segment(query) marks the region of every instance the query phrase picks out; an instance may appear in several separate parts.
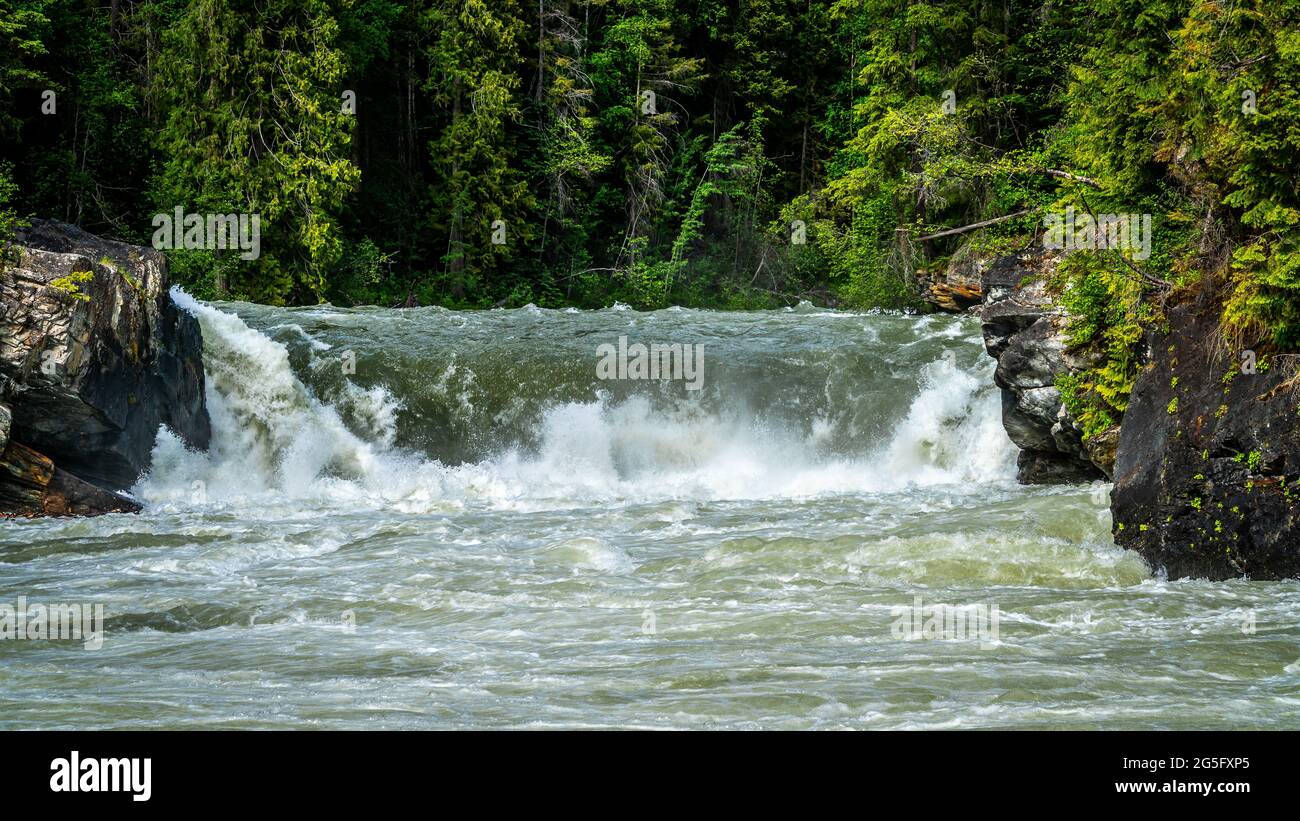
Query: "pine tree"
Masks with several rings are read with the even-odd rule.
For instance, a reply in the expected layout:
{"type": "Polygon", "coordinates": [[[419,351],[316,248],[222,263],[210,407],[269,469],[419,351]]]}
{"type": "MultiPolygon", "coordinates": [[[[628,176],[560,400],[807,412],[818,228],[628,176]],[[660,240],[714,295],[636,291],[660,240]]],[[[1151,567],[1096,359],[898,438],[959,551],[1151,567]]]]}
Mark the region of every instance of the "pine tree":
{"type": "Polygon", "coordinates": [[[681,54],[680,40],[675,34],[676,15],[671,0],[616,0],[608,9],[600,44],[591,61],[600,95],[602,129],[614,149],[625,206],[625,224],[612,255],[613,267],[635,269],[654,239],[656,211],[665,199],[665,189],[681,129],[688,123],[686,99],[698,81],[703,60],[681,54]]]}
{"type": "MultiPolygon", "coordinates": [[[[22,118],[15,111],[16,94],[21,90],[35,87],[47,80],[36,64],[38,59],[48,52],[46,41],[50,38],[48,13],[51,0],[0,0],[0,145],[5,145],[18,136],[23,120],[36,115],[35,109],[22,118]]],[[[18,193],[13,167],[7,150],[4,159],[0,159],[0,256],[5,252],[15,221],[15,212],[11,204],[18,193]]]]}
{"type": "Polygon", "coordinates": [[[585,226],[594,219],[587,202],[595,179],[611,165],[611,158],[596,141],[593,84],[587,65],[589,44],[584,21],[592,5],[584,0],[538,0],[536,23],[537,55],[534,97],[540,153],[534,173],[544,182],[546,192],[538,250],[540,257],[570,275],[587,260],[585,226]]]}
{"type": "Polygon", "coordinates": [[[449,0],[426,9],[422,24],[430,39],[426,51],[430,69],[425,89],[430,94],[439,118],[437,134],[430,143],[433,178],[431,227],[447,240],[443,260],[447,286],[456,301],[473,292],[490,288],[497,273],[531,239],[530,212],[534,206],[527,179],[523,178],[511,138],[522,115],[520,95],[521,40],[524,28],[516,0],[489,3],[484,0],[449,0]]]}
{"type": "Polygon", "coordinates": [[[338,2],[278,0],[250,6],[230,0],[196,0],[164,35],[157,94],[167,114],[158,145],[166,165],[154,185],[155,204],[163,212],[177,206],[196,212],[259,214],[262,228],[262,257],[246,264],[230,253],[215,262],[210,251],[199,256],[218,275],[212,289],[269,302],[315,301],[324,290],[327,270],[342,256],[343,241],[337,219],[344,202],[360,177],[348,154],[352,116],[344,111],[342,95],[348,64],[339,44],[338,2]]]}

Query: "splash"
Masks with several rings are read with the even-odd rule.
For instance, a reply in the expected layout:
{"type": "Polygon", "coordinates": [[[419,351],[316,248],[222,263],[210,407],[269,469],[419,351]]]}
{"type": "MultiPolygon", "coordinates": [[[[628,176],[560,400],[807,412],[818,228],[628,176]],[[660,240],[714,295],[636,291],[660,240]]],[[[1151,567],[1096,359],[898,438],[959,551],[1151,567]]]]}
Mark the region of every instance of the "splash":
{"type": "MultiPolygon", "coordinates": [[[[286,341],[277,341],[233,313],[202,303],[173,288],[175,302],[198,319],[202,329],[213,442],[209,453],[191,453],[168,431],[159,432],[152,471],[135,490],[148,505],[249,507],[317,504],[391,508],[415,513],[475,505],[533,510],[643,501],[803,498],[834,494],[887,492],[922,486],[973,487],[1014,481],[1014,449],[1001,428],[999,402],[988,375],[992,363],[977,355],[960,365],[944,333],[938,347],[927,342],[928,320],[826,313],[792,318],[796,322],[839,322],[849,317],[867,323],[862,345],[922,346],[883,372],[873,360],[850,362],[839,348],[768,353],[759,368],[743,371],[744,351],[726,353],[719,382],[704,396],[664,393],[656,383],[615,394],[591,372],[576,387],[571,354],[555,354],[555,393],[531,404],[498,396],[494,416],[481,411],[483,380],[507,392],[520,378],[479,379],[477,372],[497,359],[458,360],[454,345],[449,359],[437,359],[438,344],[429,344],[429,358],[395,380],[408,395],[397,395],[386,385],[344,381],[314,390],[304,381],[323,369],[317,357],[337,347],[328,335],[279,318],[272,327],[293,329],[286,341]],[[485,431],[508,414],[523,433],[505,436],[480,457],[456,462],[398,441],[397,431],[410,403],[423,408],[435,399],[452,403],[444,418],[485,431]],[[888,323],[885,335],[906,331],[908,336],[891,343],[874,322],[888,323]]],[[[559,323],[574,315],[533,309],[524,321],[559,323]]],[[[531,362],[533,377],[545,380],[548,360],[531,362]]],[[[445,314],[424,314],[419,321],[445,325],[445,314]]],[[[598,312],[625,321],[629,309],[598,312]]],[[[328,321],[339,323],[350,316],[333,308],[328,321]]],[[[718,321],[711,315],[678,321],[718,321]]]]}

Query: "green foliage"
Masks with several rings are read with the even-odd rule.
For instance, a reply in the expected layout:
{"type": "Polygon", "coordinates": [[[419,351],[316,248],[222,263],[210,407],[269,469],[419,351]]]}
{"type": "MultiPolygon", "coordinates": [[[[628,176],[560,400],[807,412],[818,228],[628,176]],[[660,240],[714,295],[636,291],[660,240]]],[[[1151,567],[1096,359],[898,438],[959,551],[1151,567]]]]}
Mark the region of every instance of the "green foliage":
{"type": "Polygon", "coordinates": [[[48,14],[52,0],[0,0],[0,133],[12,133],[21,125],[21,119],[14,114],[14,94],[22,88],[34,88],[48,81],[46,75],[38,68],[37,60],[48,53],[46,44],[51,37],[48,14]]]}
{"type": "MultiPolygon", "coordinates": [[[[18,133],[23,120],[15,114],[17,92],[27,88],[34,88],[47,81],[37,65],[37,60],[48,52],[44,42],[49,39],[48,0],[0,0],[0,145],[18,133]]],[[[9,246],[18,220],[14,205],[19,189],[14,177],[14,167],[7,154],[0,161],[0,268],[9,262],[9,246]]]]}
{"type": "Polygon", "coordinates": [[[1282,348],[1300,346],[1300,196],[1295,170],[1300,160],[1300,3],[1295,0],[1258,1],[1234,4],[1196,3],[1175,33],[1178,93],[1170,102],[1169,121],[1182,127],[1170,131],[1168,154],[1178,145],[1192,144],[1205,181],[1245,228],[1232,255],[1225,317],[1230,327],[1249,337],[1263,337],[1282,348]]]}
{"type": "Polygon", "coordinates": [[[1154,283],[1164,280],[1175,294],[1227,285],[1224,315],[1227,334],[1251,346],[1264,341],[1285,349],[1300,344],[1300,283],[1295,228],[1300,218],[1300,193],[1295,184],[1300,111],[1296,80],[1300,42],[1295,36],[1300,2],[1222,4],[1206,2],[1103,0],[1098,13],[1110,22],[1086,39],[1065,98],[1066,119],[1051,148],[1070,158],[1071,167],[1103,181],[1097,208],[1128,202],[1156,216],[1156,250],[1150,260],[1125,266],[1118,258],[1102,264],[1096,254],[1076,255],[1061,266],[1061,301],[1071,312],[1071,343],[1104,352],[1103,364],[1063,383],[1066,401],[1091,434],[1119,419],[1133,380],[1132,355],[1143,330],[1159,321],[1154,283]]]}
{"type": "Polygon", "coordinates": [[[80,271],[71,273],[66,276],[57,278],[48,283],[50,287],[77,301],[89,301],[89,295],[82,293],[79,286],[94,279],[94,271],[80,271]]]}
{"type": "Polygon", "coordinates": [[[260,213],[262,256],[253,262],[221,250],[169,250],[174,277],[198,296],[289,303],[596,306],[618,301],[648,309],[676,303],[750,309],[810,300],[861,308],[918,308],[914,274],[966,255],[992,256],[1033,248],[1044,209],[1153,214],[1156,252],[1144,261],[1105,252],[1071,255],[1052,283],[1070,317],[1071,345],[1100,354],[1098,366],[1061,384],[1066,401],[1092,435],[1119,421],[1135,374],[1135,347],[1165,301],[1204,292],[1222,303],[1228,334],[1272,350],[1300,348],[1300,79],[1300,0],[1078,0],[977,3],[966,0],[499,0],[266,0],[135,0],[107,5],[61,0],[0,0],[0,236],[20,214],[62,218],[123,239],[147,242],[157,212],[260,213]],[[988,228],[922,240],[942,230],[1014,214],[988,228]],[[41,114],[43,89],[58,93],[58,114],[41,114]],[[356,113],[341,105],[344,92],[355,94],[356,113]]]}
{"type": "MultiPolygon", "coordinates": [[[[1067,408],[1082,427],[1086,440],[1119,423],[1128,404],[1128,399],[1137,376],[1136,349],[1147,327],[1156,317],[1155,308],[1145,296],[1147,286],[1131,267],[1151,261],[1135,262],[1117,250],[1075,251],[1060,261],[1049,284],[1069,318],[1066,328],[1067,344],[1073,349],[1094,351],[1100,354],[1100,363],[1078,373],[1058,376],[1056,383],[1067,408]]],[[[1158,261],[1164,257],[1153,252],[1152,259],[1158,261]]]]}
{"type": "Polygon", "coordinates": [[[348,66],[345,51],[339,47],[338,3],[321,0],[278,0],[250,7],[227,0],[194,0],[162,36],[161,70],[154,89],[169,115],[157,141],[166,162],[152,184],[152,199],[158,211],[169,212],[178,205],[187,212],[260,214],[264,250],[259,259],[245,263],[224,259],[226,279],[216,279],[215,290],[267,302],[316,301],[326,288],[326,272],[343,257],[344,239],[337,219],[347,196],[357,185],[361,173],[348,156],[352,118],[342,110],[340,93],[348,66]]]}
{"type": "Polygon", "coordinates": [[[431,222],[435,233],[448,239],[441,261],[445,267],[442,281],[454,300],[463,300],[471,291],[485,294],[516,248],[532,239],[530,213],[535,205],[526,179],[520,174],[510,132],[521,116],[519,54],[523,26],[518,3],[511,0],[436,3],[424,12],[420,25],[428,35],[428,78],[424,85],[439,116],[442,128],[429,145],[433,171],[431,222]]]}
{"type": "Polygon", "coordinates": [[[16,215],[9,205],[18,189],[12,179],[12,169],[7,163],[0,162],[0,269],[9,263],[10,247],[17,221],[16,215]]]}

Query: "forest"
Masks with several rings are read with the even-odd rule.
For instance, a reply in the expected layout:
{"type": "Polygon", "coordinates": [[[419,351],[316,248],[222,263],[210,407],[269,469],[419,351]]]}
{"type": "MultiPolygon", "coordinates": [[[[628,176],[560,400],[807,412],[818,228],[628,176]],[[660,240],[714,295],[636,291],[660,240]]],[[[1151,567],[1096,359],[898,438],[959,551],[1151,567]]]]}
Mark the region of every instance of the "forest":
{"type": "Polygon", "coordinates": [[[260,256],[217,250],[168,250],[175,280],[196,296],[285,304],[493,306],[774,307],[802,300],[850,308],[907,308],[915,303],[915,273],[965,255],[1024,249],[1039,239],[1044,213],[1065,209],[1154,215],[1153,250],[1141,261],[1118,254],[1076,255],[1060,276],[1079,342],[1107,346],[1122,373],[1128,350],[1171,293],[1194,291],[1218,300],[1228,331],[1251,343],[1290,348],[1300,342],[1300,0],[536,0],[0,0],[0,230],[29,215],[61,219],[108,236],[148,245],[157,213],[258,214],[262,231],[260,256]],[[987,230],[943,234],[985,220],[987,230]]]}

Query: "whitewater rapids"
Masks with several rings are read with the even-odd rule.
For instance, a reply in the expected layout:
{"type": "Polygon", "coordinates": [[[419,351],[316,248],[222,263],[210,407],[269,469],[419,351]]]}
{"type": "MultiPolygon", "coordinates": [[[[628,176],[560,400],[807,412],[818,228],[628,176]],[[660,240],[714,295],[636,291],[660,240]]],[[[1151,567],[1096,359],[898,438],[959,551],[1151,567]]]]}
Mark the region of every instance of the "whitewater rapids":
{"type": "Polygon", "coordinates": [[[831,728],[964,727],[1300,727],[1300,584],[1163,580],[1111,541],[1105,486],[1020,487],[977,323],[967,318],[796,309],[762,312],[493,310],[287,308],[202,303],[175,289],[172,297],[201,323],[213,437],[209,453],[190,452],[166,430],[159,433],[152,468],[132,490],[146,509],[138,516],[0,522],[0,578],[11,597],[104,605],[105,645],[94,652],[55,642],[0,642],[0,728],[256,727],[260,728],[609,727],[831,728]],[[675,381],[598,380],[597,349],[624,336],[633,342],[703,344],[702,391],[675,381]],[[899,640],[891,624],[919,596],[932,603],[999,607],[997,641],[899,640]]]}

